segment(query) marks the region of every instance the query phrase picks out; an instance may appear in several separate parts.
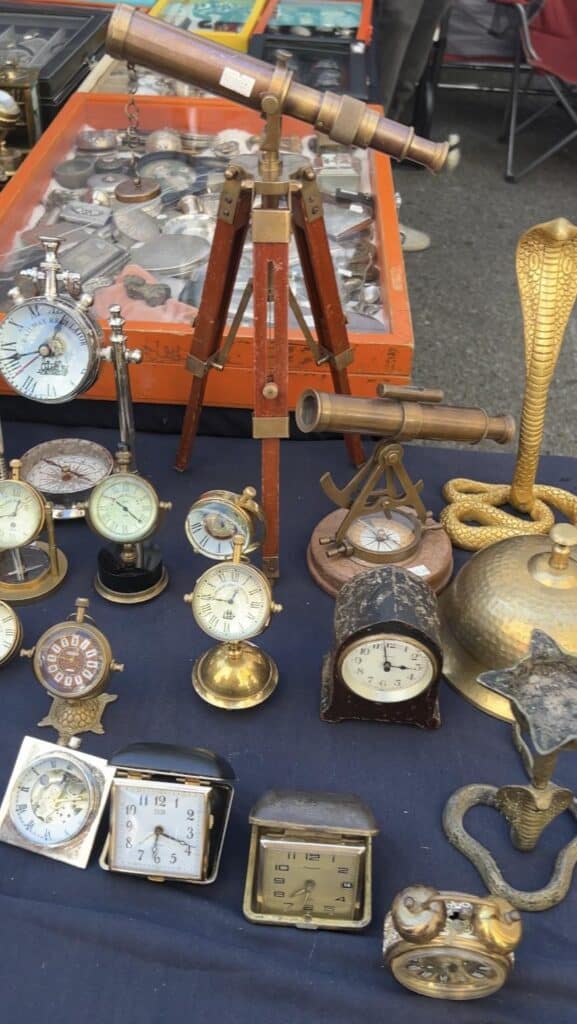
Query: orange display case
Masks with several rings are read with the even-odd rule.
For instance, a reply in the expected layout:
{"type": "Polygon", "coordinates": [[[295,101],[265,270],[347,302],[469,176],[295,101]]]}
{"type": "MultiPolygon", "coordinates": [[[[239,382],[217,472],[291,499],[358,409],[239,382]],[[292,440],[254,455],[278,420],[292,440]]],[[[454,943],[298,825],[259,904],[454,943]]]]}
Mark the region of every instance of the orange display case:
{"type": "MultiPolygon", "coordinates": [[[[375,198],[375,242],[377,247],[384,321],[383,329],[372,332],[349,332],[354,352],[350,375],[353,394],[372,396],[379,381],[406,383],[410,380],[413,352],[413,334],[389,158],[372,152],[367,155],[371,189],[375,198]]],[[[18,233],[30,224],[32,214],[45,194],[54,167],[69,156],[80,128],[126,128],[125,96],[83,93],[72,97],[0,195],[0,234],[4,256],[0,257],[0,270],[18,241],[18,233]]],[[[144,360],[131,377],[135,401],[157,403],[184,403],[189,395],[190,377],[183,364],[192,340],[190,322],[130,321],[126,326],[130,346],[142,348],[144,360]]],[[[262,123],[258,115],[225,100],[139,97],[140,125],[144,131],[169,126],[185,132],[212,133],[228,127],[258,133],[262,123]]],[[[253,377],[253,345],[250,328],[242,328],[235,342],[225,371],[210,373],[206,404],[246,408],[252,407],[253,377]]],[[[290,368],[289,397],[291,409],[304,388],[331,389],[329,371],[314,364],[301,332],[292,329],[289,341],[290,368]]],[[[112,399],[114,392],[111,366],[104,366],[98,381],[85,398],[112,399]]],[[[287,117],[284,133],[302,136],[310,133],[309,127],[287,117]]],[[[7,385],[0,379],[0,392],[11,393],[7,385]]]]}

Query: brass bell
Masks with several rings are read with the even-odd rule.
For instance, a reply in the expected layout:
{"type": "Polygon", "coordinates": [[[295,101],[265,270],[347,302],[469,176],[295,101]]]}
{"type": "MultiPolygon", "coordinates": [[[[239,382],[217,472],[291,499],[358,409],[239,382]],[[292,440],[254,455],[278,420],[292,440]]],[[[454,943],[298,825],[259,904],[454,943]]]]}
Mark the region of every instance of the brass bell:
{"type": "Polygon", "coordinates": [[[555,524],[547,536],[518,536],[506,539],[474,554],[457,575],[440,599],[441,625],[444,656],[444,674],[452,686],[480,709],[498,718],[513,721],[510,704],[506,697],[490,691],[476,680],[480,673],[509,666],[520,660],[529,650],[532,631],[537,628],[548,634],[568,653],[577,654],[577,561],[570,550],[577,545],[577,529],[569,524],[555,524]]]}

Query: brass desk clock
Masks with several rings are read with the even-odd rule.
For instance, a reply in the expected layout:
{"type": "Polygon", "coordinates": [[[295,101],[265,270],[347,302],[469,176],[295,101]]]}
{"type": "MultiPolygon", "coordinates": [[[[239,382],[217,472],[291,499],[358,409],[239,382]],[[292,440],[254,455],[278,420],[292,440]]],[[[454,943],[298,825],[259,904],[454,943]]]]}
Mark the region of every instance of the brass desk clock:
{"type": "Polygon", "coordinates": [[[132,471],[132,454],[124,449],[115,455],[115,471],[95,487],[86,506],[87,523],[99,536],[113,543],[114,547],[102,549],[98,556],[98,570],[94,585],[101,597],[116,603],[141,603],[152,599],[161,594],[168,584],[168,575],[158,547],[148,541],[160,526],[164,513],[172,508],[171,503],[161,501],[152,485],[142,477],[132,471]]]}
{"type": "Polygon", "coordinates": [[[570,789],[551,782],[558,755],[563,750],[577,750],[577,657],[566,653],[545,633],[534,630],[528,655],[512,668],[484,673],[479,678],[480,684],[509,699],[514,713],[513,738],[530,780],[530,784],[495,787],[488,785],[469,785],[455,792],[446,804],[442,825],[449,839],[475,866],[491,892],[506,899],[521,910],[536,911],[547,909],[561,902],[568,892],[577,860],[577,838],[573,839],[557,856],[552,877],[547,885],[534,892],[520,891],[506,882],[494,858],[482,844],[467,833],[463,820],[469,809],[480,804],[497,809],[509,821],[511,842],[520,851],[533,851],[547,825],[568,809],[575,817],[575,796],[570,789]]]}
{"type": "Polygon", "coordinates": [[[217,875],[234,792],[235,775],[229,763],[210,751],[200,748],[187,748],[155,743],[138,743],[124,748],[111,758],[110,764],[117,770],[111,793],[109,833],[100,860],[100,867],[110,871],[144,876],[159,883],[167,880],[199,884],[211,884],[217,875]]]}
{"type": "Polygon", "coordinates": [[[257,501],[255,488],[248,486],[239,494],[225,490],[215,490],[204,492],[193,504],[189,510],[185,522],[185,530],[186,536],[194,551],[212,560],[223,561],[232,557],[234,548],[232,539],[239,534],[243,540],[242,554],[247,555],[258,549],[262,544],[267,531],[263,513],[257,501]]]}
{"type": "Polygon", "coordinates": [[[504,899],[492,896],[474,896],[453,892],[440,892],[426,885],[413,885],[397,894],[385,919],[383,943],[384,958],[398,982],[413,992],[434,998],[453,1000],[470,1000],[493,995],[506,982],[514,964],[514,951],[522,938],[522,926],[519,913],[504,899]]]}
{"type": "Polygon", "coordinates": [[[273,601],[270,583],[259,569],[240,560],[245,539],[238,533],[233,539],[233,555],[231,560],[222,562],[210,567],[198,578],[193,592],[184,596],[185,602],[191,605],[193,615],[200,628],[220,643],[199,657],[193,666],[192,681],[196,692],[209,703],[228,710],[244,709],[260,704],[272,694],[278,682],[278,669],[269,655],[248,641],[262,632],[268,625],[272,614],[282,611],[282,606],[273,601]]]}
{"type": "Polygon", "coordinates": [[[114,776],[114,768],[108,766],[106,760],[79,752],[76,744],[66,747],[25,736],[20,748],[0,809],[0,841],[4,842],[79,868],[86,868],[114,776]]]}
{"type": "Polygon", "coordinates": [[[331,793],[290,790],[273,790],[263,794],[250,813],[251,839],[243,906],[244,915],[253,923],[296,926],[307,929],[362,929],[370,923],[372,900],[372,838],[378,831],[374,816],[367,806],[356,796],[331,793]]]}
{"type": "Polygon", "coordinates": [[[11,607],[6,602],[0,602],[0,666],[4,665],[13,658],[20,648],[22,640],[23,632],[21,623],[17,615],[11,607]]]}
{"type": "Polygon", "coordinates": [[[73,736],[83,732],[105,733],[100,720],[107,704],[117,700],[117,695],[103,693],[112,672],[121,672],[125,667],[113,659],[109,642],[87,614],[89,600],[79,597],[75,603],[76,611],[66,620],[51,627],[42,634],[33,648],[21,651],[21,656],[32,658],[34,672],[38,681],[53,699],[49,714],[39,722],[38,726],[51,726],[57,731],[59,744],[67,744],[73,736]]]}
{"type": "Polygon", "coordinates": [[[442,655],[436,599],[432,589],[399,566],[382,566],[355,578],[344,585],[337,596],[334,615],[335,647],[324,659],[322,676],[321,717],[324,721],[339,722],[348,719],[361,719],[414,725],[428,729],[440,726],[438,688],[442,665],[442,655]]]}
{"type": "Polygon", "coordinates": [[[0,598],[11,603],[22,603],[42,597],[58,587],[65,578],[67,567],[66,557],[56,546],[52,508],[31,485],[20,479],[20,461],[15,459],[10,462],[11,476],[0,479],[0,598]],[[37,539],[45,532],[46,541],[37,539]]]}

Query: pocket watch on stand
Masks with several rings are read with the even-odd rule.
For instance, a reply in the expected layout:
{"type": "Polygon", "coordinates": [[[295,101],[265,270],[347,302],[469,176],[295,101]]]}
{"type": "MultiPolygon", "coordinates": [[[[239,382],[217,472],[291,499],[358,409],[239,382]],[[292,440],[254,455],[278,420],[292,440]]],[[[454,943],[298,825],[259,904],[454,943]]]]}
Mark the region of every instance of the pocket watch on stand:
{"type": "Polygon", "coordinates": [[[262,796],[250,812],[251,839],[243,906],[244,915],[253,923],[294,926],[305,929],[362,929],[370,923],[372,910],[372,839],[379,831],[371,810],[357,796],[332,793],[291,790],[272,790],[262,796]]]}
{"type": "Polygon", "coordinates": [[[337,722],[349,719],[371,720],[413,725],[428,729],[437,728],[441,723],[438,700],[438,689],[442,666],[442,655],[436,597],[430,587],[399,566],[381,566],[354,578],[344,585],[337,596],[334,615],[335,647],[324,659],[322,676],[321,717],[324,721],[337,722]]]}
{"type": "Polygon", "coordinates": [[[514,965],[514,951],[522,938],[522,925],[519,912],[505,899],[493,896],[476,896],[453,892],[440,892],[430,886],[412,885],[397,894],[384,923],[383,950],[385,960],[399,984],[418,994],[438,999],[469,1000],[490,996],[500,989],[507,979],[514,965]]]}
{"type": "Polygon", "coordinates": [[[22,743],[0,809],[0,841],[79,868],[87,867],[101,817],[107,800],[115,770],[104,759],[78,752],[79,741],[74,736],[69,748],[26,736],[22,743]]]}
{"type": "Polygon", "coordinates": [[[185,532],[188,540],[195,552],[215,561],[223,561],[232,557],[234,548],[233,541],[235,536],[241,536],[243,541],[242,554],[247,555],[258,549],[262,544],[267,531],[263,512],[256,499],[256,489],[247,485],[240,494],[224,490],[213,490],[205,492],[195,501],[189,510],[185,522],[185,532]]]}
{"type": "Polygon", "coordinates": [[[99,536],[114,544],[114,548],[102,548],[98,555],[98,570],[94,585],[101,597],[116,603],[133,604],[151,600],[163,592],[168,583],[168,575],[158,546],[149,541],[159,527],[163,516],[172,507],[170,502],[161,501],[152,485],[132,470],[132,457],[130,451],[123,450],[115,455],[115,471],[94,488],[86,505],[86,516],[88,524],[99,536]]]}
{"type": "Polygon", "coordinates": [[[125,666],[114,661],[109,642],[103,633],[96,628],[91,617],[87,616],[88,599],[78,598],[75,603],[76,611],[64,621],[54,625],[42,634],[33,648],[21,651],[21,656],[33,658],[33,669],[38,681],[53,699],[49,714],[39,722],[38,726],[51,726],[58,732],[58,744],[67,744],[73,736],[84,732],[105,733],[100,719],[107,704],[117,700],[117,695],[104,693],[112,672],[122,672],[125,666]]]}
{"type": "Polygon", "coordinates": [[[117,752],[108,763],[116,769],[110,804],[109,832],[100,859],[100,866],[108,871],[145,876],[151,881],[160,882],[169,880],[199,884],[213,883],[217,876],[234,793],[235,774],[227,761],[208,750],[153,743],[136,743],[117,752]]]}
{"type": "Polygon", "coordinates": [[[241,560],[245,540],[241,533],[233,537],[233,558],[210,567],[198,579],[192,593],[184,595],[185,602],[191,605],[193,615],[200,629],[220,642],[199,657],[193,666],[192,679],[194,688],[205,701],[218,707],[231,710],[244,709],[260,704],[272,694],[278,682],[278,670],[271,656],[248,641],[262,632],[269,625],[271,614],[282,611],[282,606],[273,602],[270,582],[259,569],[241,560]]]}
{"type": "Polygon", "coordinates": [[[56,545],[51,505],[28,483],[20,479],[20,461],[16,459],[10,462],[11,476],[0,476],[0,599],[13,603],[23,603],[46,595],[59,586],[64,579],[67,571],[67,559],[56,545]],[[38,539],[44,531],[46,536],[45,542],[38,539]]]}

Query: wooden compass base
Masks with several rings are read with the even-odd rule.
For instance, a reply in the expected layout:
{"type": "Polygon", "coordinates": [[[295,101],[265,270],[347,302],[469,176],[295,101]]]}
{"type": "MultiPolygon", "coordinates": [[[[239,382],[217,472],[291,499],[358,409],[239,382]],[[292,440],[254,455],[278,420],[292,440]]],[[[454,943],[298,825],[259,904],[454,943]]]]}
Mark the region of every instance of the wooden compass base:
{"type": "Polygon", "coordinates": [[[28,580],[18,583],[9,583],[4,580],[0,581],[0,599],[5,601],[12,605],[18,605],[33,601],[45,596],[60,586],[66,577],[68,566],[67,558],[60,549],[55,548],[55,558],[56,568],[54,572],[50,567],[50,549],[48,543],[37,541],[21,550],[23,554],[27,551],[37,551],[47,564],[47,568],[28,580]]]}
{"type": "Polygon", "coordinates": [[[335,723],[350,720],[361,720],[383,722],[393,724],[410,725],[429,730],[438,728],[441,724],[441,720],[438,697],[438,679],[425,692],[411,699],[394,703],[380,703],[367,700],[351,692],[336,675],[334,654],[327,654],[323,662],[320,716],[323,721],[335,723]]]}
{"type": "MultiPolygon", "coordinates": [[[[334,536],[347,513],[345,509],[337,509],[320,521],[314,529],[307,551],[307,564],[312,577],[319,586],[328,594],[335,597],[345,583],[359,575],[374,569],[378,563],[371,563],[344,556],[328,557],[326,547],[319,542],[321,538],[334,536]]],[[[416,552],[407,559],[393,564],[412,572],[438,593],[447,585],[453,573],[453,552],[451,543],[446,532],[434,518],[428,517],[423,529],[421,542],[416,552]]]]}

